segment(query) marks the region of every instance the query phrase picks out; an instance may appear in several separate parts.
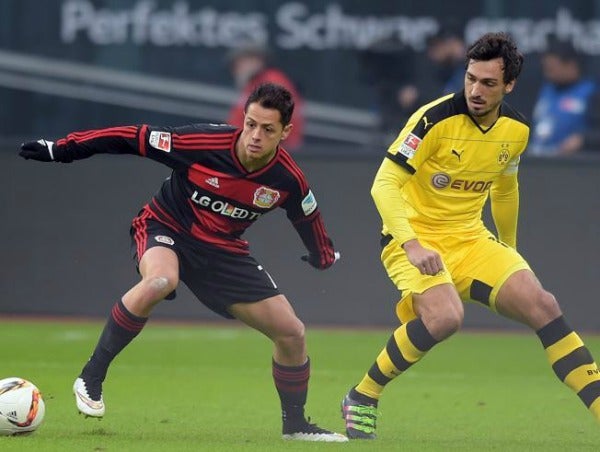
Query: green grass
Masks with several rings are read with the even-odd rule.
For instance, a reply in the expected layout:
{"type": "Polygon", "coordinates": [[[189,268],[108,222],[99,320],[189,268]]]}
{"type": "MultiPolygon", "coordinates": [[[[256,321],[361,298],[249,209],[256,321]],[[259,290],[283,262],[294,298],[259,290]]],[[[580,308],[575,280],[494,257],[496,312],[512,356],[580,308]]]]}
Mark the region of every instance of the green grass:
{"type": "MultiPolygon", "coordinates": [[[[46,419],[33,435],[18,437],[0,437],[0,451],[228,451],[331,450],[392,451],[597,451],[600,446],[600,428],[578,398],[555,378],[534,335],[460,333],[433,350],[423,361],[389,385],[381,402],[377,441],[342,444],[288,443],[280,439],[279,403],[271,378],[271,343],[251,329],[229,325],[169,325],[150,322],[143,334],[114,361],[103,389],[108,412],[103,420],[85,419],[76,413],[70,386],[95,344],[103,324],[92,322],[33,322],[14,320],[0,323],[0,377],[19,376],[33,380],[41,389],[46,403],[46,419]]],[[[392,331],[357,331],[308,328],[308,343],[313,366],[307,413],[322,426],[343,431],[338,404],[344,393],[364,374],[392,331]]],[[[582,335],[593,354],[600,358],[600,336],[582,335]]]]}

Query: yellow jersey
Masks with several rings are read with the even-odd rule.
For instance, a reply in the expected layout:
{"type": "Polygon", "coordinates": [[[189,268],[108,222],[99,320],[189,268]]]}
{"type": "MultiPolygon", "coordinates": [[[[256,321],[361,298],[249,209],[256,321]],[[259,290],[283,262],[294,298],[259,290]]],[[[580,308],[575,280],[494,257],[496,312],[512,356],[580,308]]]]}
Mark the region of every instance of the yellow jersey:
{"type": "MultiPolygon", "coordinates": [[[[518,208],[518,193],[516,189],[516,178],[520,156],[525,150],[529,135],[529,126],[522,115],[504,102],[501,106],[499,117],[493,125],[485,130],[469,115],[463,91],[438,99],[418,109],[410,118],[388,150],[386,157],[412,174],[400,188],[402,196],[406,203],[406,215],[411,227],[434,232],[459,232],[466,233],[479,231],[483,228],[482,211],[491,189],[505,176],[514,181],[515,198],[509,201],[517,204],[517,209],[508,209],[509,215],[516,215],[518,208]]],[[[384,221],[383,233],[395,235],[386,225],[385,215],[381,214],[384,221]]],[[[395,237],[402,243],[411,238],[408,233],[403,237],[395,237]]],[[[514,218],[514,234],[516,237],[516,218],[514,218]]],[[[505,234],[513,236],[513,230],[505,234]]],[[[509,241],[517,240],[510,236],[509,241]]],[[[499,225],[495,214],[493,218],[499,225]]]]}

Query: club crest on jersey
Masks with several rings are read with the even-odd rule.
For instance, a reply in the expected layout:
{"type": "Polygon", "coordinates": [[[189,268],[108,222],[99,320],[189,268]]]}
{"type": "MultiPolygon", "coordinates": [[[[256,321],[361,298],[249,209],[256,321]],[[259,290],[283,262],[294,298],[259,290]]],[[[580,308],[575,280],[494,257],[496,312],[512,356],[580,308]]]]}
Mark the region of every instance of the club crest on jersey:
{"type": "Polygon", "coordinates": [[[266,187],[262,186],[254,192],[253,204],[259,207],[264,208],[269,208],[273,206],[279,200],[280,196],[280,192],[266,187]]]}
{"type": "Polygon", "coordinates": [[[498,164],[501,165],[506,165],[510,159],[509,145],[505,143],[501,144],[501,148],[500,152],[498,156],[498,164]]]}
{"type": "Polygon", "coordinates": [[[157,241],[157,242],[169,245],[174,245],[175,242],[174,241],[171,237],[163,235],[158,235],[153,238],[157,241]]]}
{"type": "Polygon", "coordinates": [[[156,149],[166,152],[171,152],[171,135],[169,132],[151,131],[149,139],[149,144],[156,149]]]}
{"type": "Polygon", "coordinates": [[[412,158],[416,152],[418,147],[421,143],[422,139],[410,132],[401,144],[399,150],[400,154],[401,154],[408,158],[412,158]]]}

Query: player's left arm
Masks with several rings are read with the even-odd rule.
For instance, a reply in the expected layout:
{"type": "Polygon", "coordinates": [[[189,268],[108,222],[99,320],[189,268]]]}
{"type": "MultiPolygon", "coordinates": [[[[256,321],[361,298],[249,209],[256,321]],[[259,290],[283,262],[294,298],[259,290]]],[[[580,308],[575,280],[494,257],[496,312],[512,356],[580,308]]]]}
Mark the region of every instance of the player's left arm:
{"type": "Polygon", "coordinates": [[[490,190],[491,207],[492,215],[495,224],[499,240],[516,249],[519,204],[518,167],[519,157],[510,162],[507,168],[494,182],[490,190]]]}
{"type": "Polygon", "coordinates": [[[326,269],[335,263],[340,257],[339,253],[335,251],[333,243],[327,232],[315,196],[307,185],[304,189],[299,189],[296,195],[292,195],[282,207],[286,210],[287,216],[295,228],[308,252],[309,253],[301,258],[317,269],[326,269]]]}

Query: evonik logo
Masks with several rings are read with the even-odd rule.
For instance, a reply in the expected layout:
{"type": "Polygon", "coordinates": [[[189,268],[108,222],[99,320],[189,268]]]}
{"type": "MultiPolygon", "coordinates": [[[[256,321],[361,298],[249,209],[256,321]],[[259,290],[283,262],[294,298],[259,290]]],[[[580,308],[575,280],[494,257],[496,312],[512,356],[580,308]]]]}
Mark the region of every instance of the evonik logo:
{"type": "Polygon", "coordinates": [[[450,188],[455,190],[466,191],[471,191],[481,193],[487,191],[492,186],[492,181],[477,181],[460,179],[456,179],[450,184],[450,188]]]}
{"type": "Polygon", "coordinates": [[[451,175],[441,172],[439,173],[435,173],[431,178],[431,182],[434,187],[438,189],[443,189],[447,187],[454,190],[465,191],[471,191],[481,193],[489,190],[493,182],[491,181],[456,179],[452,180],[451,175]]]}

